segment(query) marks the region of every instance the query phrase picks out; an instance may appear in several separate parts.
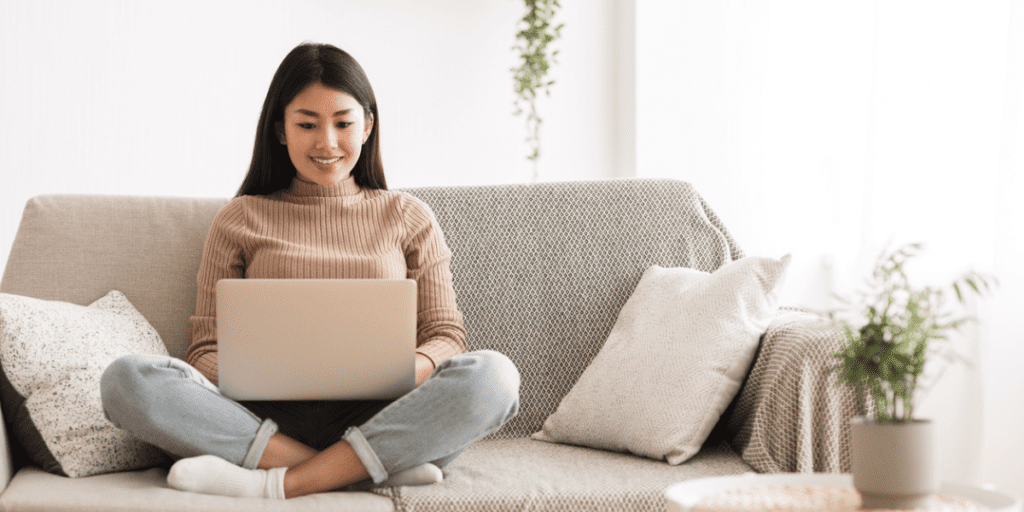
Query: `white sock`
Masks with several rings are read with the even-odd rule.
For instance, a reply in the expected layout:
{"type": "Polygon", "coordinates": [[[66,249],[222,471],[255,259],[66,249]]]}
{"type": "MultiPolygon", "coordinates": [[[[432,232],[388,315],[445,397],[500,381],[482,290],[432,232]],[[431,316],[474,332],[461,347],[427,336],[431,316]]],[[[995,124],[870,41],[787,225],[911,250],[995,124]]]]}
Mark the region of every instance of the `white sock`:
{"type": "Polygon", "coordinates": [[[174,489],[192,492],[237,497],[269,498],[284,499],[284,475],[287,468],[275,468],[267,470],[242,468],[213,455],[206,455],[196,457],[181,459],[172,466],[168,475],[168,484],[174,489]]]}
{"type": "Polygon", "coordinates": [[[390,477],[378,485],[384,487],[411,486],[426,485],[440,483],[443,479],[443,474],[438,467],[430,463],[425,463],[389,476],[390,477]]]}

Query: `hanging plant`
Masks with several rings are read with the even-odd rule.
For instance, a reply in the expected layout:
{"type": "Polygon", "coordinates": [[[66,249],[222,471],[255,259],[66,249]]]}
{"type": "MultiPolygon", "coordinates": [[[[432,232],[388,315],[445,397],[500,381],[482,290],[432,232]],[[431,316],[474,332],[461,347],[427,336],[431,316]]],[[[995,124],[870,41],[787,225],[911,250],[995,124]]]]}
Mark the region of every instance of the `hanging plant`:
{"type": "MultiPolygon", "coordinates": [[[[515,115],[520,115],[526,112],[527,136],[526,141],[531,151],[527,159],[533,162],[534,171],[533,180],[537,179],[537,160],[540,155],[540,142],[539,133],[542,120],[536,110],[536,100],[539,92],[543,91],[546,95],[550,95],[550,87],[555,81],[546,78],[550,67],[548,49],[548,45],[560,37],[560,31],[564,25],[552,26],[551,21],[560,5],[557,0],[524,0],[528,11],[519,23],[521,29],[517,34],[517,44],[512,48],[520,53],[521,64],[519,68],[512,68],[517,98],[515,102],[516,110],[515,115]]],[[[556,63],[557,49],[550,54],[551,61],[556,63]]]]}

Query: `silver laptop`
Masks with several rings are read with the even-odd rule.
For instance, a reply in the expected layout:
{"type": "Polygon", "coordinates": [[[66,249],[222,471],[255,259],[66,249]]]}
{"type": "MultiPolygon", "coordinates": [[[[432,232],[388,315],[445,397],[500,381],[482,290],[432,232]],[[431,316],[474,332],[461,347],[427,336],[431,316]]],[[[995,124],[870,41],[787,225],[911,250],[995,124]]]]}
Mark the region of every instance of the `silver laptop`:
{"type": "Polygon", "coordinates": [[[260,279],[225,279],[217,283],[217,313],[219,385],[224,396],[238,400],[286,400],[323,399],[344,400],[397,398],[412,390],[415,384],[416,302],[416,282],[411,280],[345,279],[340,280],[260,279]]]}

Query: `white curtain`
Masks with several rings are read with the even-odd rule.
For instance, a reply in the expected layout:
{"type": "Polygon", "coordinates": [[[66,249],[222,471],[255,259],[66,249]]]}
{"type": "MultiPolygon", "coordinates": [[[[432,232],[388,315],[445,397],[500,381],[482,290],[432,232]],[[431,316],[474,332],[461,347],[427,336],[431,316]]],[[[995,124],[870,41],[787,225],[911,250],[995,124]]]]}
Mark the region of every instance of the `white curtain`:
{"type": "Polygon", "coordinates": [[[814,308],[830,307],[830,292],[846,293],[857,287],[886,243],[924,242],[927,250],[909,270],[919,284],[944,284],[968,268],[995,274],[1003,286],[977,307],[978,327],[964,330],[955,345],[973,364],[952,367],[924,402],[922,415],[938,420],[945,479],[993,484],[1024,495],[1024,479],[1018,470],[1024,447],[1016,432],[1024,413],[1024,349],[1017,321],[1024,309],[1024,206],[1024,4],[1024,0],[899,0],[674,1],[636,0],[637,175],[678,178],[693,183],[723,219],[747,254],[795,256],[785,298],[791,304],[814,308]]]}

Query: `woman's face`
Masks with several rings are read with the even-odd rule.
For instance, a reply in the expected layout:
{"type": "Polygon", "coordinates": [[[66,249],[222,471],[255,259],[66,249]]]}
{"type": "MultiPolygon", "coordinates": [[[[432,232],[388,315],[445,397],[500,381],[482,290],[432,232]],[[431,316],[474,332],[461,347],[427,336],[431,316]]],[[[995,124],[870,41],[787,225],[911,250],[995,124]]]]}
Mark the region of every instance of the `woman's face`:
{"type": "Polygon", "coordinates": [[[286,106],[283,121],[277,124],[277,133],[282,144],[287,146],[289,156],[298,173],[298,179],[323,186],[333,185],[348,177],[359,158],[362,146],[371,133],[373,118],[367,119],[361,106],[351,95],[325,86],[320,83],[313,83],[305,88],[286,106]]]}

